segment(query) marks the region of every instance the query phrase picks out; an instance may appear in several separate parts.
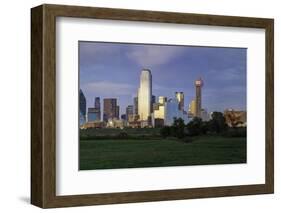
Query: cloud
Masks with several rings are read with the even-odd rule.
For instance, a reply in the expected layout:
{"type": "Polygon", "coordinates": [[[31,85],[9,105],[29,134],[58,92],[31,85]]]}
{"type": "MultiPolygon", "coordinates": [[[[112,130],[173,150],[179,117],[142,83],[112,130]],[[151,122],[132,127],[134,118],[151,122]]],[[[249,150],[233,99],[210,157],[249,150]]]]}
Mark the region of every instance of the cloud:
{"type": "Polygon", "coordinates": [[[138,64],[144,67],[146,67],[156,65],[162,65],[167,63],[174,59],[183,53],[183,51],[187,49],[185,48],[180,48],[175,46],[171,46],[169,47],[165,46],[147,45],[148,46],[143,46],[131,47],[127,53],[127,57],[134,61],[138,64]]]}
{"type": "Polygon", "coordinates": [[[118,83],[107,81],[100,81],[98,82],[92,82],[84,85],[82,89],[83,90],[88,91],[88,93],[95,94],[97,95],[95,96],[112,97],[113,97],[125,95],[131,95],[136,93],[137,89],[135,86],[129,84],[123,83],[118,83]]]}
{"type": "Polygon", "coordinates": [[[215,79],[220,80],[231,81],[235,80],[239,80],[241,79],[241,75],[246,75],[246,73],[242,73],[247,71],[243,69],[245,68],[239,67],[230,67],[232,68],[228,68],[221,70],[214,70],[214,69],[209,71],[210,76],[213,76],[215,79]]]}
{"type": "Polygon", "coordinates": [[[96,42],[81,42],[79,43],[80,47],[80,52],[81,54],[82,52],[83,56],[91,55],[92,56],[107,55],[113,54],[119,51],[119,49],[117,48],[112,48],[112,46],[110,43],[96,42]]]}
{"type": "Polygon", "coordinates": [[[120,55],[120,48],[122,47],[117,44],[106,43],[100,42],[80,42],[79,45],[79,50],[80,58],[79,56],[80,64],[81,65],[85,66],[89,66],[96,65],[106,63],[110,57],[111,60],[115,59],[116,56],[120,55]]]}

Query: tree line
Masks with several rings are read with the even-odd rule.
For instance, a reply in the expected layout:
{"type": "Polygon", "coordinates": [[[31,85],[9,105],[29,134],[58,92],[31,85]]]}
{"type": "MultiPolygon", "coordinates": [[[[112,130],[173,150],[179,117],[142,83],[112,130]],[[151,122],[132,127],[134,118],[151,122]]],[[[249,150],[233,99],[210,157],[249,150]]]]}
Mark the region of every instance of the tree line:
{"type": "Polygon", "coordinates": [[[211,119],[208,121],[204,121],[200,118],[199,117],[195,117],[187,124],[185,124],[183,119],[179,118],[174,118],[174,121],[172,126],[164,126],[160,131],[161,136],[165,138],[168,137],[175,137],[181,139],[189,136],[208,135],[206,134],[214,135],[218,135],[234,137],[246,137],[246,128],[244,127],[234,127],[230,128],[227,124],[224,115],[220,112],[213,112],[212,115],[211,119]]]}

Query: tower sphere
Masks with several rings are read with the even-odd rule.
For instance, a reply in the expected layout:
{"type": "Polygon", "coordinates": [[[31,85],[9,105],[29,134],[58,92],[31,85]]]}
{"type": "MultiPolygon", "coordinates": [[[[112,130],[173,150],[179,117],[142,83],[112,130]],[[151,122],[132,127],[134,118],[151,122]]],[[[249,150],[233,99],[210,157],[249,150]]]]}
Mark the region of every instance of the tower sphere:
{"type": "Polygon", "coordinates": [[[195,84],[197,86],[201,86],[202,88],[203,84],[203,80],[201,78],[197,80],[196,79],[195,84]]]}

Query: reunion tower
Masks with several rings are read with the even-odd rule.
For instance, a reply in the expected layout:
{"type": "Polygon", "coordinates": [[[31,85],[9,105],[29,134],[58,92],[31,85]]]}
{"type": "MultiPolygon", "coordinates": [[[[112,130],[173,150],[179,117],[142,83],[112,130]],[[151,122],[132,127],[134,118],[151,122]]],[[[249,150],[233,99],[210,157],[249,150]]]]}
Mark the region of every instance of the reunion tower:
{"type": "Polygon", "coordinates": [[[199,79],[195,81],[196,93],[196,97],[195,101],[196,105],[195,110],[195,116],[201,118],[202,101],[202,92],[201,92],[203,85],[203,81],[200,77],[199,79]]]}

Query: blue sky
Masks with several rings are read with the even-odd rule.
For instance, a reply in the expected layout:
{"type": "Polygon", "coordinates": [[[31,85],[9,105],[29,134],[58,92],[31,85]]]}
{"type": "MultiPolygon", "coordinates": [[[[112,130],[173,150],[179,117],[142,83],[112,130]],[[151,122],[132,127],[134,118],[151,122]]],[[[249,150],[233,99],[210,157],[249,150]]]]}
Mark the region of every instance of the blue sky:
{"type": "Polygon", "coordinates": [[[158,96],[162,95],[170,98],[174,97],[175,90],[184,92],[185,98],[185,109],[187,110],[188,105],[195,96],[195,92],[194,81],[200,77],[204,80],[204,85],[202,91],[202,107],[210,111],[222,111],[228,108],[232,108],[242,110],[246,110],[246,61],[247,49],[243,48],[222,48],[190,46],[180,46],[158,45],[92,42],[79,42],[79,67],[80,87],[83,91],[87,100],[87,107],[94,107],[94,97],[101,97],[101,103],[103,98],[117,98],[121,109],[121,113],[125,113],[125,106],[133,104],[133,97],[136,96],[139,85],[139,79],[142,68],[147,68],[151,70],[152,74],[152,90],[154,95],[158,96]]]}

